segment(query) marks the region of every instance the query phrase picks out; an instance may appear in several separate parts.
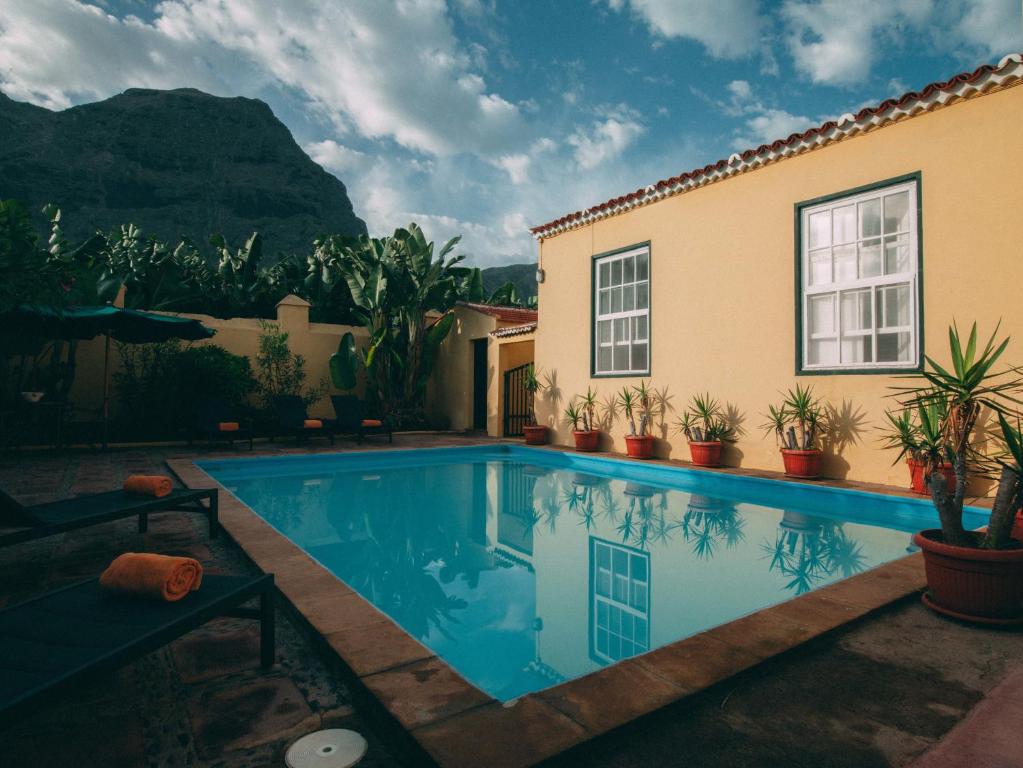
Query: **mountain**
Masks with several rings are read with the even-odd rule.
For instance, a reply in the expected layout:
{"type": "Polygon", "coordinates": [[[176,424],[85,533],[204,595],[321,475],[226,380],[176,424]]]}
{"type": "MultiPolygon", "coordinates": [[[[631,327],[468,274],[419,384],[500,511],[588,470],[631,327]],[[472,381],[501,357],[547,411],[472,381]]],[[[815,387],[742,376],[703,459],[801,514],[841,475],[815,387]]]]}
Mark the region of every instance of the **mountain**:
{"type": "Polygon", "coordinates": [[[240,246],[254,230],[263,233],[266,252],[307,251],[318,233],[365,234],[367,225],[355,215],[344,184],[310,159],[263,101],[245,98],[221,98],[192,89],[169,90],[131,89],[108,99],[55,112],[0,96],[0,199],[17,198],[32,211],[40,228],[47,226],[40,209],[50,201],[62,207],[64,232],[73,241],[128,221],[171,242],[183,236],[203,245],[211,233],[222,233],[232,247],[240,246]]]}
{"type": "Polygon", "coordinates": [[[489,294],[508,281],[513,282],[520,297],[525,302],[530,298],[537,295],[536,270],[536,263],[526,263],[481,269],[485,292],[489,294]]]}

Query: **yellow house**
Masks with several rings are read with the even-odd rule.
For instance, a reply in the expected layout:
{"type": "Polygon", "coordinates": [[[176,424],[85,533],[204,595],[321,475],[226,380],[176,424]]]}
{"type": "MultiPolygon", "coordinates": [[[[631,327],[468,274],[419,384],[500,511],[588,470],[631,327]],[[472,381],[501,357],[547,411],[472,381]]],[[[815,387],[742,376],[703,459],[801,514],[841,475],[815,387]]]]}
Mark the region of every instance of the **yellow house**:
{"type": "MultiPolygon", "coordinates": [[[[920,370],[925,354],[945,359],[948,325],[978,322],[981,334],[989,334],[1001,320],[1003,333],[1013,336],[1006,359],[1023,365],[1023,86],[1023,56],[1017,55],[789,137],[538,226],[541,321],[535,333],[535,363],[557,381],[537,403],[538,420],[551,426],[554,443],[569,444],[572,438],[561,414],[569,400],[592,385],[604,401],[623,388],[647,380],[667,399],[667,414],[655,422],[658,455],[688,459],[685,441],[672,425],[692,394],[706,391],[735,407],[740,420],[740,438],[724,455],[728,464],[767,469],[782,468],[774,440],[760,428],[768,405],[796,383],[808,385],[837,411],[837,433],[823,467],[826,475],[902,485],[907,481],[905,468],[891,466],[895,455],[880,448],[879,430],[899,375],[920,370]]],[[[624,452],[624,427],[620,417],[605,434],[603,448],[624,452]]]]}

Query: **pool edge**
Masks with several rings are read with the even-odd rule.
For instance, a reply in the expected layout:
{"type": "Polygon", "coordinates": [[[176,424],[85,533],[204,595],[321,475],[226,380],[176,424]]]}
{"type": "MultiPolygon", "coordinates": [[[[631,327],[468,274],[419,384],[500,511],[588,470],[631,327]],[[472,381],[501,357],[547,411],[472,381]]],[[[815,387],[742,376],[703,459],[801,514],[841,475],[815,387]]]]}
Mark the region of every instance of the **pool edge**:
{"type": "Polygon", "coordinates": [[[925,584],[921,554],[913,554],[657,649],[504,704],[471,685],[460,674],[277,531],[196,464],[210,455],[167,459],[167,465],[187,487],[216,487],[221,490],[220,519],[225,530],[261,570],[274,573],[280,592],[396,722],[441,766],[526,766],[540,762],[795,649],[920,591],[925,584]]]}

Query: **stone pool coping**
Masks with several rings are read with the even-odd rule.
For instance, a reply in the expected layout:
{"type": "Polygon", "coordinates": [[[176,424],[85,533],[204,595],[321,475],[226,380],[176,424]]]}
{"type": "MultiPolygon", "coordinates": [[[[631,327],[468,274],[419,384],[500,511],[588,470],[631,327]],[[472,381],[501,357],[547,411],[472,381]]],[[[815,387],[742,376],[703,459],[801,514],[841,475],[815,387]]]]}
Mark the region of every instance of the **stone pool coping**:
{"type": "MultiPolygon", "coordinates": [[[[261,570],[273,573],[282,594],[383,707],[441,767],[488,765],[496,768],[532,765],[663,707],[686,698],[912,594],[926,586],[921,554],[913,554],[657,649],[507,703],[497,701],[465,680],[450,666],[278,532],[193,462],[218,457],[213,454],[168,460],[168,465],[186,487],[220,487],[220,520],[224,528],[261,570]]],[[[823,484],[905,495],[895,488],[824,480],[823,484]]],[[[777,478],[779,474],[738,469],[737,473],[777,478]]],[[[677,461],[662,460],[655,462],[702,471],[677,461]]],[[[594,454],[623,459],[617,454],[594,454]]]]}

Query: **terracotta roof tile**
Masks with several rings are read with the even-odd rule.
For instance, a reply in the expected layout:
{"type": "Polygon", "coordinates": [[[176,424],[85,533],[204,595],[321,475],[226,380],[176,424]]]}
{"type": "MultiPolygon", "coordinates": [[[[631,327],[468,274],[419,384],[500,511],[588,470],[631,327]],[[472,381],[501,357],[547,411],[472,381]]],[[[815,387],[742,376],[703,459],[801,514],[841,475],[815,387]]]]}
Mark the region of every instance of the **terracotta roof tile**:
{"type": "Polygon", "coordinates": [[[525,323],[537,321],[538,314],[536,310],[519,307],[499,306],[470,302],[459,302],[459,306],[464,306],[475,311],[494,317],[503,322],[525,323]]]}
{"type": "Polygon", "coordinates": [[[523,325],[511,326],[491,331],[489,335],[500,338],[517,336],[532,333],[537,329],[537,322],[531,322],[523,325]]]}
{"type": "Polygon", "coordinates": [[[910,91],[896,99],[888,99],[873,107],[866,107],[854,115],[846,114],[840,118],[755,148],[749,149],[700,168],[685,172],[583,210],[574,212],[529,229],[538,240],[643,205],[754,169],[762,165],[824,145],[906,117],[918,115],[959,100],[1023,81],[1023,54],[1012,54],[1005,57],[996,65],[985,64],[972,71],[958,74],[945,81],[931,83],[919,91],[910,91]]]}

